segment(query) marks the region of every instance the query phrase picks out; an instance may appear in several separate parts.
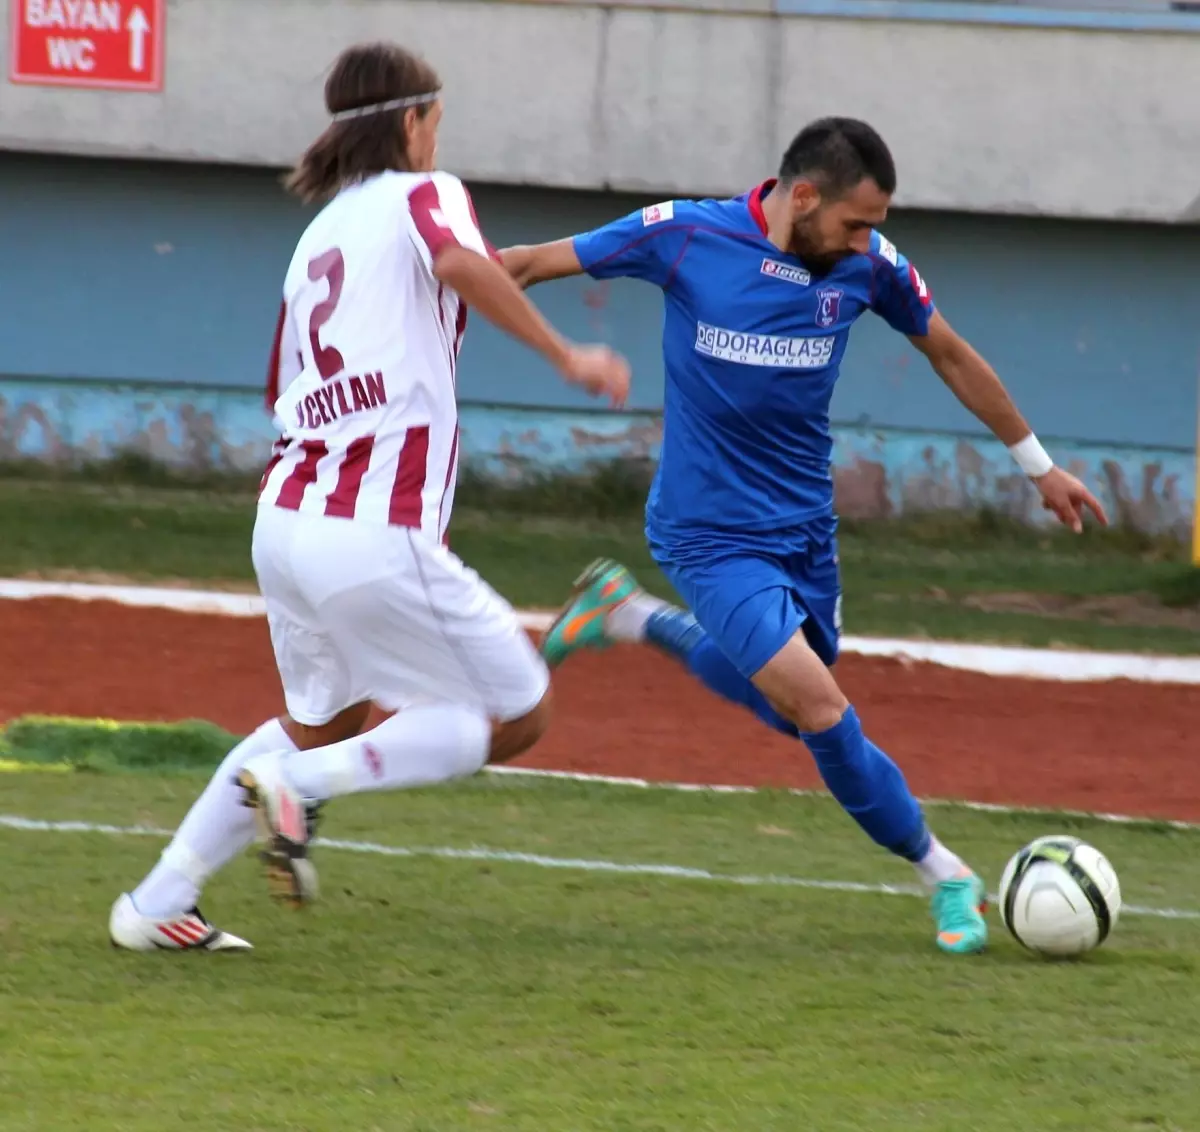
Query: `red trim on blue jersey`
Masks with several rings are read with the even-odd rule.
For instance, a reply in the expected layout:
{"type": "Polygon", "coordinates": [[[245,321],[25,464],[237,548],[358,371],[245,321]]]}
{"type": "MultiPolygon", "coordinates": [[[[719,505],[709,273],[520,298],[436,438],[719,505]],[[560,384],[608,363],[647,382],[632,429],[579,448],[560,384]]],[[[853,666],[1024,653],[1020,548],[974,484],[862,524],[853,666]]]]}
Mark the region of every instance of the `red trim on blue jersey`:
{"type": "Polygon", "coordinates": [[[764,236],[768,235],[768,225],[762,202],[777,183],[777,178],[772,178],[765,181],[750,191],[748,195],[747,205],[752,218],[764,236]]]}

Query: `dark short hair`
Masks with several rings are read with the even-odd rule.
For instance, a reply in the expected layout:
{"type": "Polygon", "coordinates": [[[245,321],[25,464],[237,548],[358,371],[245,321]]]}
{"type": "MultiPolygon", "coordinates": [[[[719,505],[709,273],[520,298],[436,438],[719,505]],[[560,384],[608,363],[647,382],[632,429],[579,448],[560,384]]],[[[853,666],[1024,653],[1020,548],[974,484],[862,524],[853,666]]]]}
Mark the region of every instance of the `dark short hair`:
{"type": "MultiPolygon", "coordinates": [[[[405,170],[408,166],[403,124],[405,109],[399,109],[331,123],[306,151],[284,182],[289,190],[307,202],[320,201],[333,195],[346,184],[386,170],[405,170]]],[[[325,109],[331,114],[392,100],[437,92],[442,84],[435,70],[423,59],[394,42],[373,42],[354,45],[342,51],[329,73],[324,90],[325,109]]],[[[417,114],[423,117],[432,106],[429,102],[416,107],[417,114]]]]}
{"type": "Polygon", "coordinates": [[[890,196],[896,190],[896,171],[892,156],[882,137],[868,124],[860,120],[842,117],[826,117],[809,123],[794,138],[783,155],[778,178],[786,184],[799,179],[811,180],[829,199],[839,199],[867,178],[890,196]]]}

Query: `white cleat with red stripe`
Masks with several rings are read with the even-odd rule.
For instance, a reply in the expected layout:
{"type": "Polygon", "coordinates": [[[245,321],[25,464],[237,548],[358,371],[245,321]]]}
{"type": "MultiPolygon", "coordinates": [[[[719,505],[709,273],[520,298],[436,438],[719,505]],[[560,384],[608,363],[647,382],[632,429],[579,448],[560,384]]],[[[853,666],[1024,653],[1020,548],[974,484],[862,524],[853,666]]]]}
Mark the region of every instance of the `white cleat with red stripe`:
{"type": "Polygon", "coordinates": [[[196,907],[180,916],[167,920],[157,920],[140,914],[129,894],[122,894],[114,904],[110,914],[109,933],[112,946],[134,951],[172,950],[177,951],[197,950],[213,952],[250,950],[253,946],[247,941],[213,927],[196,907]]]}
{"type": "Polygon", "coordinates": [[[249,758],[244,764],[236,779],[244,792],[243,804],[255,810],[261,839],[265,845],[259,855],[265,867],[273,895],[280,900],[298,907],[315,899],[318,891],[317,872],[307,856],[307,846],[310,838],[309,803],[288,781],[284,772],[282,754],[273,752],[249,758]]]}

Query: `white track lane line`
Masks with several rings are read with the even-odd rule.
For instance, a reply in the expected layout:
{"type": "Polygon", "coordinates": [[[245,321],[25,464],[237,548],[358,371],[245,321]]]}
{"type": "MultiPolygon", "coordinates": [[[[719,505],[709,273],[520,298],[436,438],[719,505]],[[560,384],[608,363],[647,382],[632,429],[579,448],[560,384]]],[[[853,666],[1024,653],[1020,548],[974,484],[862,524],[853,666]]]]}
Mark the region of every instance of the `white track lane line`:
{"type": "MultiPolygon", "coordinates": [[[[605,874],[644,876],[755,887],[785,887],[843,893],[928,898],[927,892],[918,885],[869,884],[857,882],[806,878],[784,875],[755,875],[720,873],[694,867],[670,864],[626,863],[584,858],[558,858],[539,854],[483,848],[417,847],[390,846],[371,842],[317,838],[314,846],[351,853],[398,858],[433,858],[450,860],[521,864],[546,869],[558,869],[605,874]]],[[[171,837],[170,831],[146,826],[126,827],[75,821],[56,822],[11,815],[0,815],[0,827],[16,831],[47,833],[87,833],[123,837],[171,837]]],[[[1125,904],[1121,914],[1172,920],[1200,920],[1200,911],[1125,904]]]]}
{"type": "MultiPolygon", "coordinates": [[[[841,649],[846,653],[922,661],[982,674],[1074,682],[1085,682],[1121,679],[1160,684],[1200,685],[1200,658],[976,645],[947,642],[849,636],[842,638],[841,649]]],[[[219,616],[260,617],[266,611],[259,595],[197,590],[0,579],[0,599],[17,600],[60,598],[83,601],[103,600],[131,606],[219,616]]],[[[519,614],[524,627],[537,632],[545,629],[553,618],[549,612],[527,611],[519,614]]]]}
{"type": "MultiPolygon", "coordinates": [[[[646,789],[697,793],[752,794],[768,792],[771,788],[742,785],[728,785],[655,781],[638,778],[506,765],[490,765],[483,768],[484,773],[506,776],[541,777],[571,781],[646,789]]],[[[922,806],[958,807],[984,813],[1043,816],[1050,820],[1059,817],[1138,826],[1160,826],[1183,831],[1199,831],[1200,823],[1120,814],[1045,807],[1021,806],[950,799],[921,798],[922,806]]],[[[778,792],[799,797],[831,798],[827,791],[796,788],[778,788],[778,792]]]]}

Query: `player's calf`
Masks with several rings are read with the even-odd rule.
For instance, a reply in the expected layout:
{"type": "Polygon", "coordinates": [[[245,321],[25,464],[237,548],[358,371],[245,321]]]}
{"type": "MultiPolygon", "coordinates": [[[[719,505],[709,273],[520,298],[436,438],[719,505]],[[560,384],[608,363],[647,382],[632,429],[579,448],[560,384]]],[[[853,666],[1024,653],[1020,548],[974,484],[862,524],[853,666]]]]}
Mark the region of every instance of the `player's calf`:
{"type": "MultiPolygon", "coordinates": [[[[797,727],[783,710],[746,678],[708,635],[690,612],[636,589],[605,613],[604,630],[607,639],[648,644],[685,665],[698,680],[722,698],[750,710],[771,728],[794,738],[798,735],[797,727]]],[[[633,577],[624,571],[631,582],[633,577]]]]}
{"type": "MultiPolygon", "coordinates": [[[[195,802],[153,868],[131,894],[132,905],[150,924],[186,923],[210,877],[255,841],[255,818],[243,805],[244,793],[235,781],[245,763],[255,755],[296,749],[289,735],[289,719],[269,719],[238,743],[226,756],[199,798],[195,802]]],[[[306,815],[310,838],[317,818],[311,806],[306,815]]]]}
{"type": "Polygon", "coordinates": [[[491,720],[476,707],[451,704],[426,705],[400,711],[369,731],[325,746],[287,753],[269,752],[245,761],[238,776],[245,804],[255,811],[263,847],[260,854],[274,896],[297,907],[316,898],[318,888],[317,873],[309,857],[313,809],[330,798],[368,791],[407,789],[450,781],[477,773],[488,761],[504,762],[524,752],[544,734],[551,715],[551,697],[547,689],[532,709],[510,720],[491,720]]]}
{"type": "Polygon", "coordinates": [[[736,668],[707,635],[691,613],[643,591],[628,568],[612,560],[603,558],[594,560],[577,578],[571,594],[542,638],[541,654],[554,667],[581,648],[602,648],[613,642],[646,643],[684,663],[701,682],[724,698],[752,710],[770,726],[794,738],[797,728],[736,668]]]}
{"type": "Polygon", "coordinates": [[[838,687],[831,673],[799,633],[755,676],[755,685],[795,721],[801,738],[812,753],[826,785],[845,810],[877,844],[912,863],[921,877],[933,890],[933,914],[938,926],[938,946],[951,953],[973,953],[985,947],[987,937],[982,884],[961,859],[940,843],[928,829],[921,809],[898,766],[864,734],[856,712],[838,687]]]}
{"type": "Polygon", "coordinates": [[[647,643],[684,664],[705,686],[727,700],[750,709],[770,727],[794,738],[798,728],[749,681],[711,640],[691,613],[643,591],[627,568],[610,559],[596,559],[583,571],[559,613],[542,638],[541,654],[553,667],[581,648],[603,648],[612,642],[647,643]]]}
{"type": "Polygon", "coordinates": [[[795,634],[754,676],[753,682],[766,697],[796,725],[799,736],[810,749],[829,789],[876,843],[898,855],[915,860],[924,854],[928,840],[920,808],[895,764],[864,735],[857,715],[830,672],[800,633],[795,634]]]}

